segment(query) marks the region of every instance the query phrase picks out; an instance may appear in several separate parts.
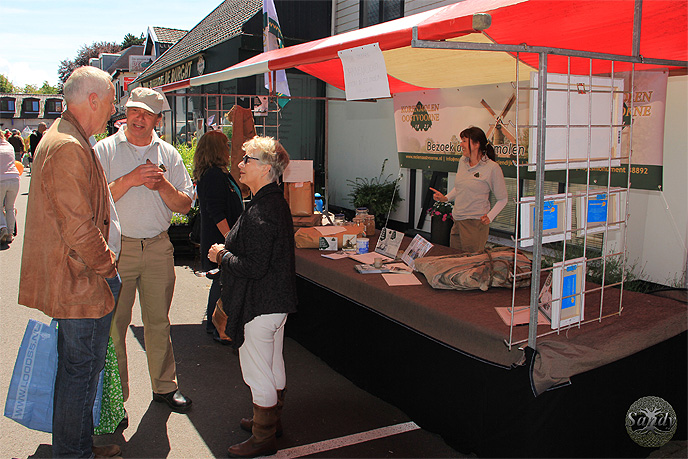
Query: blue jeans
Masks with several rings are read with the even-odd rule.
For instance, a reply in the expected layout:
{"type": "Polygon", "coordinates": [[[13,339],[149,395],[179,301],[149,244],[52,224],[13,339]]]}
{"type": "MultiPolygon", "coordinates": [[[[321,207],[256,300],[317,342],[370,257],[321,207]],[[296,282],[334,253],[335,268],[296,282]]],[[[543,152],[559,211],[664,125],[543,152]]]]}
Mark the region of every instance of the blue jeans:
{"type": "MultiPolygon", "coordinates": [[[[104,368],[112,314],[111,312],[104,317],[97,319],[58,319],[58,366],[55,385],[53,416],[53,457],[70,457],[89,458],[93,456],[92,449],[93,419],[92,412],[96,394],[99,375],[104,368]]],[[[116,302],[121,282],[118,276],[107,280],[116,302]]]]}

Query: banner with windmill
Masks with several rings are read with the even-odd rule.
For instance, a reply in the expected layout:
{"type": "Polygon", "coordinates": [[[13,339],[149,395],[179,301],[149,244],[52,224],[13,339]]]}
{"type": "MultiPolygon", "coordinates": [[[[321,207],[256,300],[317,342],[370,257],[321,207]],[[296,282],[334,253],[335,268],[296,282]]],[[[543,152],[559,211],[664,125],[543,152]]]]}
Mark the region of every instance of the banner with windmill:
{"type": "MultiPolygon", "coordinates": [[[[535,179],[535,172],[526,165],[535,157],[529,154],[534,145],[530,138],[535,131],[530,120],[533,116],[531,87],[529,81],[522,81],[517,91],[516,82],[397,93],[393,97],[397,148],[401,167],[441,172],[456,172],[461,153],[459,132],[470,126],[480,126],[494,147],[497,159],[506,177],[516,177],[516,160],[520,166],[519,177],[526,179],[535,179]]],[[[632,188],[657,190],[662,182],[662,165],[661,142],[664,120],[663,106],[666,96],[666,72],[636,72],[635,90],[623,92],[624,106],[623,128],[621,134],[621,149],[613,154],[620,159],[612,163],[612,171],[595,163],[590,170],[590,183],[599,186],[606,186],[610,178],[613,187],[626,187],[630,176],[632,188]],[[631,117],[625,115],[632,96],[634,104],[633,116],[635,132],[633,144],[634,157],[628,165],[628,125],[631,117]],[[657,110],[649,104],[658,104],[657,110]]],[[[587,183],[588,170],[572,163],[568,172],[568,180],[572,183],[587,183]]],[[[544,177],[547,181],[566,182],[567,170],[552,170],[548,167],[544,177]]],[[[584,142],[579,142],[570,148],[585,152],[584,142]]],[[[566,111],[566,105],[560,105],[560,110],[566,111]]],[[[573,91],[578,95],[580,84],[573,91]]],[[[602,108],[609,111],[609,103],[602,108]]],[[[629,79],[627,74],[619,77],[629,79]]],[[[614,121],[616,131],[619,125],[614,121]]],[[[625,87],[630,88],[630,80],[625,87]]]]}
{"type": "Polygon", "coordinates": [[[519,109],[519,124],[527,125],[528,113],[528,97],[522,98],[521,107],[516,107],[516,88],[509,83],[495,85],[485,85],[457,88],[429,90],[394,94],[394,112],[397,143],[401,166],[405,167],[445,172],[456,172],[458,161],[462,154],[460,150],[460,132],[470,126],[477,126],[484,130],[489,140],[494,145],[500,166],[510,166],[518,151],[522,163],[528,162],[528,129],[516,130],[516,113],[519,109]],[[519,137],[519,148],[515,148],[519,137]]]}

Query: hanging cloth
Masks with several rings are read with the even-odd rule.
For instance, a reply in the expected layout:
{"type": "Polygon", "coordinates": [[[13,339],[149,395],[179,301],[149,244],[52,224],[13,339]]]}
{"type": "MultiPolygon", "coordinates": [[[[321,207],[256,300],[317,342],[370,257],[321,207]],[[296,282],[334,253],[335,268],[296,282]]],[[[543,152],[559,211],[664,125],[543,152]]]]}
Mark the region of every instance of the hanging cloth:
{"type": "Polygon", "coordinates": [[[232,176],[238,184],[241,190],[241,195],[244,199],[249,196],[250,190],[247,186],[239,182],[239,170],[238,165],[245,153],[242,149],[242,145],[248,140],[252,139],[256,133],[252,111],[238,105],[234,105],[229,112],[228,118],[232,123],[231,150],[231,165],[230,172],[232,176]]]}

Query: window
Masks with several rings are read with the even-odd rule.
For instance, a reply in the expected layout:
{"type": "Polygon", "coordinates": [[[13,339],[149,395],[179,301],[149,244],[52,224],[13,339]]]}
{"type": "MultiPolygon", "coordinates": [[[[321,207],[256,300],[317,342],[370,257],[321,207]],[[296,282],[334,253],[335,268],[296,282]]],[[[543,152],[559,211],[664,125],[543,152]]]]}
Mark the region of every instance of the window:
{"type": "Polygon", "coordinates": [[[5,99],[0,99],[0,112],[8,113],[14,113],[15,111],[15,100],[12,98],[3,98],[5,99]]]}
{"type": "Polygon", "coordinates": [[[25,113],[38,114],[39,112],[39,100],[37,99],[24,99],[23,104],[23,110],[25,113]]]}
{"type": "Polygon", "coordinates": [[[46,105],[45,110],[47,114],[60,114],[62,111],[62,101],[57,99],[49,99],[46,101],[46,105]]]}
{"type": "Polygon", "coordinates": [[[400,18],[404,16],[404,0],[360,0],[359,7],[359,28],[363,28],[369,26],[400,18]]]}

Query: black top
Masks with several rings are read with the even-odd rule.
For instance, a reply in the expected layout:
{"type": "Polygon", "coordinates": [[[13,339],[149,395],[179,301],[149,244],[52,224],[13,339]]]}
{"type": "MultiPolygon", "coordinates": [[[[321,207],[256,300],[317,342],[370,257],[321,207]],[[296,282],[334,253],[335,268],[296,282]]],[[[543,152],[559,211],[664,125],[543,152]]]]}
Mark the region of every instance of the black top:
{"type": "Polygon", "coordinates": [[[24,145],[23,141],[21,137],[17,135],[12,135],[11,137],[7,139],[10,144],[14,147],[15,153],[20,153],[24,151],[24,145]]]}
{"type": "Polygon", "coordinates": [[[29,137],[30,144],[29,145],[29,151],[33,154],[35,153],[39,143],[43,135],[43,134],[36,131],[34,131],[29,137]]]}
{"type": "Polygon", "coordinates": [[[201,224],[200,237],[200,250],[202,267],[204,271],[215,268],[216,264],[207,259],[209,248],[216,243],[225,243],[225,238],[216,225],[225,218],[230,228],[234,225],[242,211],[241,197],[237,194],[233,185],[234,181],[230,174],[225,172],[218,167],[214,166],[206,170],[197,184],[197,191],[199,200],[201,224]]]}
{"type": "Polygon", "coordinates": [[[221,273],[223,309],[228,316],[226,334],[232,339],[233,348],[238,348],[244,343],[244,325],[259,315],[296,312],[297,299],[295,280],[295,248],[292,216],[288,205],[279,187],[274,182],[259,189],[228,235],[225,246],[230,253],[223,256],[221,273]]]}

